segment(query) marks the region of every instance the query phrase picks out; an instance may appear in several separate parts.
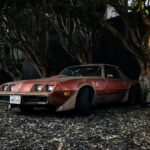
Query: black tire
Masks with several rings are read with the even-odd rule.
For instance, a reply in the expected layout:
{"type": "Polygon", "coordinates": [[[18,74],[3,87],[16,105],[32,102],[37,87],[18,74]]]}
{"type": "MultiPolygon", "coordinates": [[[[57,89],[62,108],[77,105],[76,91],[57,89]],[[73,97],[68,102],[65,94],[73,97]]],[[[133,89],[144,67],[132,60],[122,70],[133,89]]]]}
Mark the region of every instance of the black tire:
{"type": "Polygon", "coordinates": [[[77,112],[82,115],[88,115],[90,111],[91,103],[91,98],[90,91],[91,93],[90,88],[86,87],[82,89],[81,88],[81,92],[80,90],[79,93],[77,97],[76,106],[77,112]]]}
{"type": "Polygon", "coordinates": [[[19,108],[20,109],[22,113],[29,113],[33,112],[33,106],[24,105],[20,105],[19,108]]]}
{"type": "Polygon", "coordinates": [[[130,107],[131,106],[135,105],[137,96],[136,95],[136,88],[133,86],[131,86],[128,93],[128,99],[127,103],[130,107]]]}

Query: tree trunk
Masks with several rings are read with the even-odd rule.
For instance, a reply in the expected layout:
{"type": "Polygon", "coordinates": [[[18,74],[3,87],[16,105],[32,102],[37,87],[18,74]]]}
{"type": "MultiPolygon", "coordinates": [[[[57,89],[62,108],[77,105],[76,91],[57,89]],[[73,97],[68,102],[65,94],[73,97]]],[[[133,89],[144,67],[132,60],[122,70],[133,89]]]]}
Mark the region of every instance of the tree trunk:
{"type": "Polygon", "coordinates": [[[147,62],[144,66],[141,62],[140,64],[141,72],[139,79],[140,84],[141,88],[141,93],[142,91],[141,95],[142,93],[141,97],[141,101],[144,105],[146,103],[144,102],[149,103],[150,103],[150,63],[147,62]]]}
{"type": "Polygon", "coordinates": [[[82,51],[84,52],[80,51],[80,53],[78,53],[77,52],[76,57],[81,64],[89,64],[93,62],[92,52],[88,51],[82,51]]]}

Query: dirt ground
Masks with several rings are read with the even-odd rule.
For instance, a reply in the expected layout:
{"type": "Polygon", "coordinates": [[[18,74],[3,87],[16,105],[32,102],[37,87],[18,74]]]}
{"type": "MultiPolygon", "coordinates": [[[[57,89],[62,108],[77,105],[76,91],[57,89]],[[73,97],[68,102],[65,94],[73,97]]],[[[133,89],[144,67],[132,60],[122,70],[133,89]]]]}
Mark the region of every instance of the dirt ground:
{"type": "Polygon", "coordinates": [[[123,106],[102,106],[98,108],[94,108],[89,116],[82,116],[78,115],[75,111],[71,111],[60,113],[51,112],[50,110],[36,110],[29,114],[22,114],[18,108],[14,108],[8,111],[6,105],[0,105],[0,150],[65,150],[150,150],[150,107],[144,108],[137,105],[133,107],[123,106]]]}

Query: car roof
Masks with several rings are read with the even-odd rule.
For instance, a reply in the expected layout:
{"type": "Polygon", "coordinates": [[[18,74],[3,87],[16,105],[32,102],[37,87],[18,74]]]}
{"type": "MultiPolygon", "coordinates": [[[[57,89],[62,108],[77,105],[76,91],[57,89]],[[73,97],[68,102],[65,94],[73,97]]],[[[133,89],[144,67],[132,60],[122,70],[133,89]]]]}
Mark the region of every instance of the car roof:
{"type": "Polygon", "coordinates": [[[108,64],[86,64],[84,65],[79,65],[69,66],[66,68],[73,67],[77,67],[84,66],[82,67],[86,66],[84,67],[89,66],[108,66],[116,68],[120,68],[119,67],[114,65],[108,64]]]}

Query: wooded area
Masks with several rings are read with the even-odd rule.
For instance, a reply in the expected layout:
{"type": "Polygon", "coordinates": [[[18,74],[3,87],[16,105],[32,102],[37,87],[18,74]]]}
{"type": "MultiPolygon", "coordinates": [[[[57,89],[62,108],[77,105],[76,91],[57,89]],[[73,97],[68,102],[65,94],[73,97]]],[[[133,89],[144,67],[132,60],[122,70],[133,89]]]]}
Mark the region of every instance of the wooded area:
{"type": "Polygon", "coordinates": [[[102,37],[103,37],[107,34],[112,34],[136,59],[141,69],[141,74],[139,78],[143,85],[146,89],[150,88],[150,30],[149,7],[150,3],[149,0],[133,0],[131,1],[125,0],[65,0],[61,1],[57,0],[43,0],[33,1],[27,0],[23,1],[19,0],[2,0],[0,3],[0,33],[1,43],[0,61],[2,69],[7,72],[15,79],[21,78],[21,61],[19,53],[21,52],[25,58],[29,60],[41,77],[49,76],[51,71],[50,68],[57,58],[52,53],[54,45],[60,45],[71,58],[77,60],[81,64],[85,64],[94,62],[93,53],[99,46],[102,37]],[[109,6],[115,8],[116,13],[123,25],[121,30],[115,26],[113,21],[109,21],[106,16],[106,9],[109,10],[109,6]],[[109,32],[103,32],[105,28],[109,32]]]}

